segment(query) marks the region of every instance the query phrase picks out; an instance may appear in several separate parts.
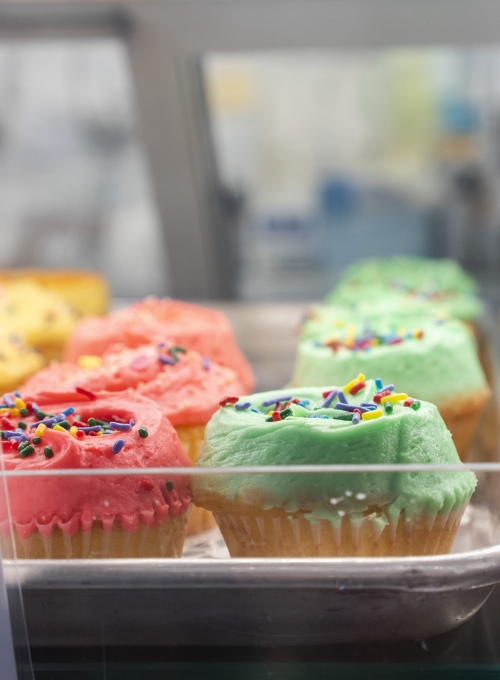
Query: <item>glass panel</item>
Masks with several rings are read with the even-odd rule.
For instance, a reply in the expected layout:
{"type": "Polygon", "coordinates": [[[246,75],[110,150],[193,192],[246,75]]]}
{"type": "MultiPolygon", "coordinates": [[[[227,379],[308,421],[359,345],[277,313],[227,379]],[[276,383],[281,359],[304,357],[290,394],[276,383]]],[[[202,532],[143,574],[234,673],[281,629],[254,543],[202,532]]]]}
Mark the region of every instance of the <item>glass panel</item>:
{"type": "Polygon", "coordinates": [[[197,469],[155,469],[6,472],[16,550],[16,562],[4,559],[4,566],[18,565],[36,678],[82,677],[89,678],[165,677],[235,677],[258,678],[293,668],[294,677],[353,677],[367,673],[405,672],[405,678],[423,670],[420,664],[446,672],[494,670],[498,641],[492,616],[498,599],[488,600],[500,575],[500,464],[467,466],[475,471],[477,486],[468,504],[473,478],[464,466],[334,466],[197,469]],[[203,510],[215,511],[219,527],[183,537],[190,508],[183,502],[191,495],[203,510]],[[150,494],[154,502],[139,513],[121,511],[131,497],[143,499],[150,494]],[[56,501],[59,513],[51,514],[56,501]]]}
{"type": "Polygon", "coordinates": [[[127,297],[166,293],[167,287],[165,251],[159,217],[153,199],[144,156],[139,140],[132,83],[125,46],[116,39],[70,41],[10,41],[0,43],[0,232],[2,243],[0,266],[89,268],[100,270],[107,276],[116,295],[127,297]]]}
{"type": "Polygon", "coordinates": [[[6,480],[0,471],[0,557],[2,558],[0,566],[0,656],[1,676],[7,680],[34,680],[30,651],[24,614],[24,608],[19,580],[19,573],[14,556],[14,549],[10,522],[9,503],[6,480]]]}
{"type": "Polygon", "coordinates": [[[500,259],[499,217],[496,190],[499,175],[498,124],[500,110],[499,47],[467,49],[439,48],[348,51],[321,51],[209,54],[203,59],[207,96],[220,184],[232,195],[238,197],[241,209],[237,225],[241,268],[239,295],[248,300],[316,298],[330,291],[342,267],[359,257],[406,253],[415,255],[454,256],[488,283],[500,259]]]}
{"type": "MultiPolygon", "coordinates": [[[[224,592],[225,605],[204,608],[199,605],[207,593],[230,587],[251,590],[256,598],[258,589],[330,589],[336,593],[353,587],[389,589],[397,603],[395,590],[467,592],[469,597],[489,594],[489,585],[500,576],[499,465],[475,464],[477,486],[469,502],[476,479],[464,466],[366,465],[292,467],[167,469],[6,471],[16,555],[21,574],[31,644],[77,644],[80,635],[92,643],[131,644],[151,635],[159,643],[193,644],[192,634],[197,629],[197,644],[216,644],[223,619],[229,624],[227,606],[235,607],[234,593],[224,592]],[[206,532],[185,536],[192,508],[188,499],[193,498],[197,507],[213,512],[218,525],[206,532]],[[155,590],[158,601],[144,593],[155,590]],[[186,600],[180,611],[178,597],[186,600]],[[44,590],[46,598],[33,597],[44,590]],[[73,605],[67,607],[70,590],[73,605]]],[[[326,629],[321,601],[294,613],[296,629],[292,636],[290,620],[253,618],[251,600],[231,612],[241,623],[226,631],[227,641],[245,645],[249,635],[278,635],[276,625],[302,645],[306,631],[322,640],[359,642],[363,639],[385,639],[380,628],[365,629],[359,620],[348,630],[334,623],[335,615],[326,629]]],[[[452,619],[443,610],[436,621],[426,620],[427,634],[441,632],[470,617],[478,607],[473,607],[452,619]]],[[[395,622],[380,622],[380,626],[394,626],[390,638],[408,636],[408,632],[397,633],[395,622]]],[[[398,626],[413,626],[410,615],[398,626]]],[[[344,612],[342,616],[360,617],[360,612],[344,612]]],[[[441,610],[437,600],[424,604],[441,610]]],[[[368,616],[379,617],[376,608],[368,616]]]]}

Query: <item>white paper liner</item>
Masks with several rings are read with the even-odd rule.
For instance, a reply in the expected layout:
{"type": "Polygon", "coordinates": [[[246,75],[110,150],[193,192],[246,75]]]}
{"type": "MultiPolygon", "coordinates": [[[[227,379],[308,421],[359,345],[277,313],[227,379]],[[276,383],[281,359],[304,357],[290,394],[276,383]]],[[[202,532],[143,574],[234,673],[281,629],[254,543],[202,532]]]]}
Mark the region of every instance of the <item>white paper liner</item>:
{"type": "Polygon", "coordinates": [[[90,531],[79,531],[71,536],[64,533],[56,526],[49,535],[43,536],[37,529],[27,538],[22,538],[14,530],[17,558],[22,559],[85,559],[100,558],[181,557],[191,506],[186,511],[175,518],[168,516],[160,526],[156,524],[149,526],[141,523],[134,532],[125,531],[117,520],[105,529],[99,520],[93,520],[90,531]]]}
{"type": "Polygon", "coordinates": [[[458,510],[447,513],[438,513],[434,518],[423,515],[408,519],[402,513],[396,523],[384,523],[380,515],[352,516],[346,514],[334,522],[329,520],[311,520],[301,513],[288,516],[285,512],[263,511],[261,515],[255,515],[221,512],[214,512],[214,516],[232,557],[314,557],[432,555],[450,552],[454,537],[467,504],[463,504],[458,510]]]}

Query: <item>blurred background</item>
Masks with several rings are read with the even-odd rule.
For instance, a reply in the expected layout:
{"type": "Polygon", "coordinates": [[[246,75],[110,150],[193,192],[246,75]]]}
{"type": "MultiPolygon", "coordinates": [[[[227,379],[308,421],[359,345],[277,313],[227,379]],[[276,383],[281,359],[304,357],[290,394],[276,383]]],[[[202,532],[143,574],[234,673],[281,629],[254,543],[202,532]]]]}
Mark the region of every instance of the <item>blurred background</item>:
{"type": "Polygon", "coordinates": [[[176,295],[196,299],[225,298],[252,301],[310,300],[323,296],[334,286],[342,267],[359,257],[397,253],[456,258],[482,281],[491,299],[500,299],[496,277],[500,255],[500,46],[382,47],[367,49],[196,50],[190,73],[196,73],[198,118],[184,132],[198,149],[203,136],[211,179],[197,193],[212,192],[217,217],[205,236],[190,231],[191,217],[181,216],[161,187],[175,191],[179,205],[193,204],[192,189],[175,182],[177,159],[162,151],[162,133],[150,111],[159,109],[155,94],[155,76],[142,71],[135,45],[119,37],[21,38],[0,40],[0,267],[26,266],[95,268],[108,276],[115,296],[176,295]],[[204,279],[200,272],[211,248],[215,253],[204,279]],[[172,177],[161,174],[170,160],[172,177]],[[166,158],[155,159],[155,148],[166,158]],[[189,253],[198,248],[198,260],[189,253]]]}
{"type": "Polygon", "coordinates": [[[133,85],[125,46],[117,39],[94,39],[86,41],[50,40],[0,43],[0,267],[57,267],[97,269],[108,276],[115,295],[129,297],[168,293],[168,259],[159,216],[153,195],[145,153],[139,140],[133,85]]]}
{"type": "Polygon", "coordinates": [[[440,257],[452,255],[472,270],[483,270],[498,264],[500,244],[500,209],[496,199],[500,165],[500,49],[400,49],[356,52],[315,51],[259,55],[209,55],[204,61],[212,133],[221,185],[241,203],[236,243],[239,265],[238,296],[247,299],[319,297],[332,287],[341,268],[357,258],[397,253],[440,257]]]}

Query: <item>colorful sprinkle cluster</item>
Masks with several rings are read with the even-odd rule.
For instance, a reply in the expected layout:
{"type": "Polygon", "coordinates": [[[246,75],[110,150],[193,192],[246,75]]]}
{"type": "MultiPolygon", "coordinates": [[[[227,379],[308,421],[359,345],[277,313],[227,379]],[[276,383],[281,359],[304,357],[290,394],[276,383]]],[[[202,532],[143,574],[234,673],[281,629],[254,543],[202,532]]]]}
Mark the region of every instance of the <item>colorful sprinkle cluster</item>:
{"type": "MultiPolygon", "coordinates": [[[[157,359],[163,367],[172,366],[178,363],[181,355],[186,354],[186,349],[179,346],[173,346],[168,349],[166,343],[162,342],[157,345],[158,354],[157,359]]],[[[134,357],[130,363],[130,367],[137,371],[141,371],[146,370],[154,359],[149,354],[139,354],[134,357]]],[[[205,371],[209,371],[211,367],[211,363],[209,357],[202,357],[202,365],[205,371]]]]}
{"type": "Polygon", "coordinates": [[[347,328],[346,336],[343,340],[333,337],[324,342],[318,342],[316,346],[325,347],[329,347],[332,351],[336,352],[341,348],[346,348],[352,351],[364,350],[367,351],[375,347],[382,346],[396,345],[410,339],[421,339],[425,336],[423,330],[419,329],[409,332],[403,329],[386,334],[378,334],[373,332],[367,331],[359,335],[355,335],[355,327],[352,325],[347,328]]]}
{"type": "MultiPolygon", "coordinates": [[[[362,401],[359,405],[349,403],[346,394],[354,396],[366,387],[366,375],[360,374],[341,389],[328,390],[322,394],[324,401],[321,406],[311,409],[309,400],[295,398],[289,394],[284,394],[261,403],[261,408],[271,408],[267,414],[266,422],[277,422],[292,417],[301,417],[343,420],[358,424],[361,420],[366,421],[376,419],[385,415],[390,416],[393,412],[394,404],[398,403],[415,411],[419,410],[421,405],[420,401],[412,399],[405,393],[394,393],[394,384],[384,385],[381,379],[374,379],[377,390],[371,402],[362,401]],[[328,409],[328,413],[323,412],[328,409]]],[[[219,402],[221,407],[232,406],[238,411],[249,410],[262,415],[262,411],[253,407],[250,401],[240,401],[238,397],[228,396],[219,402]]]]}
{"type": "Polygon", "coordinates": [[[179,354],[184,354],[187,352],[184,348],[176,346],[172,347],[165,351],[165,343],[160,343],[158,346],[159,351],[158,358],[161,364],[168,365],[175,365],[179,360],[179,354]]]}
{"type": "MultiPolygon", "coordinates": [[[[85,421],[75,410],[73,405],[56,414],[44,413],[35,402],[24,401],[18,392],[4,394],[0,403],[0,434],[3,450],[17,450],[22,459],[35,453],[37,449],[43,452],[46,458],[52,458],[54,454],[51,448],[44,445],[44,435],[47,429],[65,433],[80,441],[88,437],[130,432],[135,424],[135,420],[125,421],[119,416],[113,415],[111,419],[99,419],[91,416],[85,421]],[[23,420],[18,421],[16,426],[9,418],[36,418],[35,422],[29,424],[23,420]]],[[[111,452],[116,455],[123,449],[126,443],[124,439],[115,439],[111,446],[111,452]]],[[[76,391],[86,396],[91,400],[95,400],[96,396],[91,392],[77,386],[76,391]]],[[[137,432],[141,438],[145,438],[149,435],[146,428],[140,427],[137,432]]]]}
{"type": "Polygon", "coordinates": [[[418,299],[434,302],[444,301],[451,297],[455,297],[459,294],[457,291],[449,290],[425,289],[421,289],[411,286],[403,280],[397,279],[392,279],[389,283],[389,287],[396,291],[418,299]]]}
{"type": "MultiPolygon", "coordinates": [[[[136,371],[141,372],[147,369],[157,360],[163,368],[176,365],[179,361],[181,355],[186,354],[187,350],[179,346],[173,346],[167,349],[167,344],[162,342],[157,345],[157,354],[156,358],[149,353],[138,353],[134,355],[129,364],[130,368],[136,371]]],[[[78,364],[81,368],[89,370],[98,370],[102,365],[103,361],[102,357],[95,355],[82,355],[78,360],[78,364]]],[[[207,357],[202,357],[201,362],[204,370],[209,371],[211,367],[211,360],[207,357]]]]}

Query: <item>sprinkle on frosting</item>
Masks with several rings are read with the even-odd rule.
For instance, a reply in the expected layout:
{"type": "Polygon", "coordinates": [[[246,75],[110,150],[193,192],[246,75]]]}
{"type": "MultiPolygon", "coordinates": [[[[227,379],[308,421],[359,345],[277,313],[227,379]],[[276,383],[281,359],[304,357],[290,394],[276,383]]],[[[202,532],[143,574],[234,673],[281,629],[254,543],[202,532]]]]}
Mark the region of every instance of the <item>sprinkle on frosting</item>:
{"type": "Polygon", "coordinates": [[[159,353],[158,359],[162,364],[169,365],[174,365],[178,362],[172,357],[168,357],[164,355],[160,354],[159,353]]]}
{"type": "Polygon", "coordinates": [[[130,367],[134,370],[139,371],[144,371],[150,366],[151,362],[151,358],[146,354],[139,354],[134,357],[130,363],[130,367]]]}
{"type": "Polygon", "coordinates": [[[324,342],[318,342],[319,346],[329,347],[335,353],[344,348],[352,351],[369,350],[374,347],[396,345],[408,340],[422,339],[424,336],[424,332],[421,328],[413,331],[407,331],[404,329],[400,329],[396,332],[392,332],[387,334],[381,334],[366,330],[360,334],[356,335],[348,329],[345,338],[341,339],[336,336],[333,336],[324,342]]]}
{"type": "Polygon", "coordinates": [[[187,350],[182,347],[176,346],[174,346],[168,350],[169,353],[175,361],[176,363],[179,359],[178,354],[185,354],[187,350]]]}
{"type": "Polygon", "coordinates": [[[114,442],[112,449],[113,454],[118,454],[122,449],[125,445],[125,440],[121,439],[119,439],[114,442]]]}
{"type": "Polygon", "coordinates": [[[96,399],[96,395],[92,392],[82,387],[76,385],[75,390],[76,392],[85,396],[87,396],[90,400],[94,400],[96,399]]]}
{"type": "Polygon", "coordinates": [[[287,402],[291,400],[293,398],[292,395],[287,395],[283,396],[279,396],[279,397],[268,400],[262,403],[262,406],[266,407],[268,406],[277,405],[283,402],[287,402]]]}
{"type": "Polygon", "coordinates": [[[322,392],[324,402],[319,406],[313,407],[308,399],[298,399],[289,394],[276,396],[268,399],[259,404],[253,404],[248,399],[240,401],[238,397],[226,397],[220,401],[220,407],[233,407],[236,411],[253,413],[259,416],[266,416],[265,421],[271,423],[277,423],[287,419],[304,418],[329,419],[350,421],[353,425],[391,415],[394,411],[395,404],[418,410],[421,404],[404,393],[394,393],[394,384],[384,386],[381,379],[376,379],[370,388],[367,384],[365,375],[360,374],[341,389],[331,388],[322,392]],[[372,397],[371,401],[361,401],[361,403],[349,403],[348,395],[354,397],[365,389],[371,390],[364,397],[372,397]],[[373,395],[373,384],[378,391],[373,395]],[[272,410],[266,411],[271,406],[272,410]]]}
{"type": "Polygon", "coordinates": [[[238,403],[239,399],[239,397],[227,396],[220,400],[219,405],[223,407],[224,407],[230,404],[234,404],[238,403]]]}
{"type": "Polygon", "coordinates": [[[81,368],[88,369],[94,369],[99,367],[102,363],[102,357],[95,355],[81,355],[78,360],[78,364],[81,368]]]}
{"type": "MultiPolygon", "coordinates": [[[[157,345],[158,353],[158,361],[166,366],[170,365],[171,366],[176,364],[179,360],[179,354],[186,354],[187,350],[185,348],[178,346],[174,346],[167,349],[167,345],[163,342],[157,345]]],[[[204,368],[205,367],[207,371],[210,365],[208,362],[208,366],[204,364],[204,368]]]]}
{"type": "Polygon", "coordinates": [[[245,410],[250,407],[251,407],[251,402],[244,402],[242,403],[236,403],[235,405],[235,409],[238,410],[245,410]]]}
{"type": "Polygon", "coordinates": [[[324,393],[323,396],[324,398],[326,394],[326,399],[323,404],[322,407],[324,408],[328,408],[336,397],[337,397],[338,393],[338,391],[337,390],[333,390],[328,393],[324,393]]]}
{"type": "MultiPolygon", "coordinates": [[[[10,404],[16,406],[15,401],[22,402],[23,406],[27,413],[27,417],[36,418],[33,422],[18,421],[17,425],[6,417],[0,417],[0,436],[4,450],[17,450],[22,459],[35,453],[38,447],[44,443],[44,436],[48,429],[62,433],[82,441],[87,436],[113,435],[132,431],[136,421],[124,422],[119,416],[114,415],[108,420],[88,416],[87,421],[83,421],[80,415],[75,413],[75,408],[71,406],[66,408],[58,414],[50,414],[40,411],[35,403],[29,402],[25,403],[15,392],[16,398],[14,402],[11,394],[3,395],[0,408],[8,409],[10,417],[15,417],[16,408],[11,408],[10,404]]],[[[112,453],[116,454],[120,452],[125,444],[124,439],[116,439],[111,446],[112,453]]],[[[43,446],[43,452],[46,458],[51,458],[53,454],[51,447],[43,446]]],[[[145,427],[139,427],[137,431],[140,437],[146,438],[148,433],[145,427]]]]}

